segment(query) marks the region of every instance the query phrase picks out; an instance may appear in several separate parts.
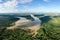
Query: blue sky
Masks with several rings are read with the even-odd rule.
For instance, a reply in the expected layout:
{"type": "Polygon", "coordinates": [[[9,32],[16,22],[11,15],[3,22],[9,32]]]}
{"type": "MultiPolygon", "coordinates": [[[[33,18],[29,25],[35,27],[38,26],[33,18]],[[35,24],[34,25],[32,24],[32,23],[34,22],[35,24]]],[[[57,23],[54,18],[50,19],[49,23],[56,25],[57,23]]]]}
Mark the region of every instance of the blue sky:
{"type": "Polygon", "coordinates": [[[14,13],[27,12],[59,12],[60,14],[60,0],[0,0],[0,13],[14,13]]]}

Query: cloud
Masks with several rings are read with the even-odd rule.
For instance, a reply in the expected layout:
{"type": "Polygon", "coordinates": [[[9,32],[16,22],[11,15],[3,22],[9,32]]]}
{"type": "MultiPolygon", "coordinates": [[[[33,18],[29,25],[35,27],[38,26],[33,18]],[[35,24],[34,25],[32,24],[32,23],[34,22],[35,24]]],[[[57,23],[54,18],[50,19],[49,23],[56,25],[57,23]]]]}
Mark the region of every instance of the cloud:
{"type": "Polygon", "coordinates": [[[17,3],[18,4],[15,0],[13,1],[8,1],[5,3],[3,5],[8,8],[16,7],[17,3]]]}
{"type": "MultiPolygon", "coordinates": [[[[0,12],[19,12],[18,8],[17,10],[18,4],[23,4],[32,2],[32,0],[8,0],[5,2],[0,4],[0,12]]],[[[0,0],[0,2],[4,2],[1,0],[0,0]]]]}
{"type": "Polygon", "coordinates": [[[18,12],[20,11],[14,8],[10,8],[4,7],[5,6],[0,4],[0,13],[5,13],[12,12],[10,13],[14,12],[18,12]]]}

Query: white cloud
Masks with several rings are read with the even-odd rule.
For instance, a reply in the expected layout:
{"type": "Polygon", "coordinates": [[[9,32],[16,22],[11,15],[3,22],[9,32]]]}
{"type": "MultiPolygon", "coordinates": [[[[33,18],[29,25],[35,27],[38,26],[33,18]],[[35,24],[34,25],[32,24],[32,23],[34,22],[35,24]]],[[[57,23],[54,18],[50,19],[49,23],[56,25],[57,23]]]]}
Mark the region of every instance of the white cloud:
{"type": "Polygon", "coordinates": [[[6,1],[8,2],[4,3],[4,6],[8,8],[12,7],[10,8],[15,7],[17,6],[15,5],[19,4],[15,1],[6,1]]]}
{"type": "Polygon", "coordinates": [[[10,13],[14,12],[18,12],[20,11],[14,8],[10,8],[4,7],[5,6],[0,4],[0,13],[5,13],[12,12],[10,13]]]}
{"type": "MultiPolygon", "coordinates": [[[[11,1],[7,1],[2,4],[2,3],[0,5],[0,12],[19,12],[19,10],[15,8],[19,6],[16,6],[20,3],[21,4],[29,3],[33,1],[31,0],[9,0],[11,1]]],[[[3,1],[1,0],[0,1],[1,2],[3,1]]]]}

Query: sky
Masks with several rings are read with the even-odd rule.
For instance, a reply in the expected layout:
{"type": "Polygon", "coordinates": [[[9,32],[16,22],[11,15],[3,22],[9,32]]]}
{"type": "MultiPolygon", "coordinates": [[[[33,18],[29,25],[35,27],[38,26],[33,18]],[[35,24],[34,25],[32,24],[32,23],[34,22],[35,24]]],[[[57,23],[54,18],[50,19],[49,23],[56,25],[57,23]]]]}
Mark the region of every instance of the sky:
{"type": "Polygon", "coordinates": [[[56,12],[60,13],[60,0],[0,0],[0,13],[15,13],[28,12],[56,12]]]}

